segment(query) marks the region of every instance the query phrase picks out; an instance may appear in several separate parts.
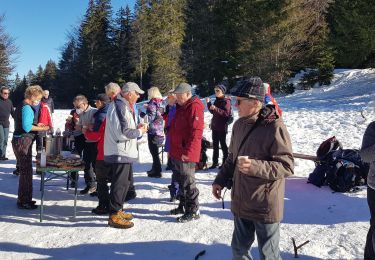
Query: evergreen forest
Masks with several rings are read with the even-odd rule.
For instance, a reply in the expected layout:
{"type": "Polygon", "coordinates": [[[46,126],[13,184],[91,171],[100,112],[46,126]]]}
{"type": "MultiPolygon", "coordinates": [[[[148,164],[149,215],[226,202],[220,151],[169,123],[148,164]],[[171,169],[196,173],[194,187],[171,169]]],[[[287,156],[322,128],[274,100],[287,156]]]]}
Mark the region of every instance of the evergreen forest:
{"type": "Polygon", "coordinates": [[[12,98],[15,104],[21,100],[26,87],[33,84],[39,84],[45,89],[49,89],[59,108],[70,107],[73,97],[78,94],[83,94],[92,99],[99,93],[104,92],[104,86],[110,82],[116,82],[121,85],[128,81],[134,81],[144,90],[156,85],[164,94],[182,81],[196,85],[198,94],[202,96],[212,94],[215,84],[224,83],[229,89],[246,76],[260,76],[265,82],[269,82],[273,91],[281,93],[292,93],[295,87],[287,82],[289,78],[302,70],[306,70],[300,87],[307,89],[318,85],[329,84],[335,68],[375,68],[375,25],[374,21],[375,7],[373,1],[367,0],[217,0],[137,0],[134,7],[125,6],[117,10],[113,10],[110,0],[89,0],[85,14],[69,33],[61,50],[60,60],[55,61],[51,60],[37,68],[31,68],[28,74],[11,77],[15,67],[12,57],[17,53],[16,41],[3,25],[4,16],[0,16],[0,85],[9,85],[12,90],[12,98]]]}

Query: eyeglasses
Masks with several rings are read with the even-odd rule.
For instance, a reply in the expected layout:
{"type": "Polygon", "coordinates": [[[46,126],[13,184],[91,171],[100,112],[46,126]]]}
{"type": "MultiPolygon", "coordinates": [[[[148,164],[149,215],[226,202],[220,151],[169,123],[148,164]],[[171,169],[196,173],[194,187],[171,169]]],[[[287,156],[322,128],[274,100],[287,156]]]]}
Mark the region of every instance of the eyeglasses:
{"type": "Polygon", "coordinates": [[[1,94],[8,95],[11,93],[9,92],[1,92],[1,94]]]}
{"type": "Polygon", "coordinates": [[[240,105],[242,101],[248,101],[257,100],[252,98],[247,98],[245,99],[238,99],[237,98],[236,103],[238,107],[240,105]]]}
{"type": "Polygon", "coordinates": [[[220,92],[222,90],[218,89],[213,90],[216,92],[220,92]]]}

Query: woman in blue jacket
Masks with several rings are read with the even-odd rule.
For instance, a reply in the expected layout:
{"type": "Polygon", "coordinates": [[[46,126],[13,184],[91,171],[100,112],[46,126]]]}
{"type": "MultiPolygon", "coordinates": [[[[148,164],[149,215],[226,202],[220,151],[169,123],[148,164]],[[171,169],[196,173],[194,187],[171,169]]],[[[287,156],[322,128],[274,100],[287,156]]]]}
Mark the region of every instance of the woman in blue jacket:
{"type": "Polygon", "coordinates": [[[33,132],[38,131],[45,131],[49,130],[49,126],[39,125],[33,125],[34,117],[34,111],[31,105],[40,101],[44,92],[40,86],[34,85],[36,86],[29,86],[25,91],[25,98],[21,104],[16,108],[14,120],[15,120],[15,129],[13,134],[12,145],[17,161],[17,165],[19,166],[19,183],[17,205],[19,209],[36,209],[37,207],[32,199],[32,192],[33,188],[32,183],[32,176],[33,172],[32,165],[32,153],[31,149],[35,135],[33,132]]]}

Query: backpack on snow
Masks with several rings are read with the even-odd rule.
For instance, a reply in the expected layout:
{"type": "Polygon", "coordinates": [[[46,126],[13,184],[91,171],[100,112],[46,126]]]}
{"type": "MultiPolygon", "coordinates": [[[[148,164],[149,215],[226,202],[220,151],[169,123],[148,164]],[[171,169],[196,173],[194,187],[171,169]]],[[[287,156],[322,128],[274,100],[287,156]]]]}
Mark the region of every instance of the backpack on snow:
{"type": "Polygon", "coordinates": [[[329,185],[331,189],[337,192],[351,192],[359,190],[355,187],[364,185],[366,182],[369,165],[363,162],[360,157],[358,150],[352,149],[343,149],[341,144],[334,136],[322,142],[317,151],[317,157],[316,166],[313,172],[309,175],[308,182],[320,187],[324,185],[329,185]]]}
{"type": "Polygon", "coordinates": [[[322,142],[316,152],[317,157],[318,159],[315,163],[315,168],[313,172],[309,175],[307,183],[313,184],[319,187],[324,186],[326,181],[327,173],[331,171],[333,167],[331,162],[332,158],[332,153],[336,151],[338,148],[342,149],[342,146],[335,136],[333,136],[322,142]]]}
{"type": "Polygon", "coordinates": [[[330,170],[327,175],[327,183],[331,189],[337,192],[354,192],[358,190],[357,186],[365,185],[368,173],[369,165],[363,162],[360,157],[358,150],[354,149],[339,149],[332,154],[333,160],[332,166],[330,170]]]}

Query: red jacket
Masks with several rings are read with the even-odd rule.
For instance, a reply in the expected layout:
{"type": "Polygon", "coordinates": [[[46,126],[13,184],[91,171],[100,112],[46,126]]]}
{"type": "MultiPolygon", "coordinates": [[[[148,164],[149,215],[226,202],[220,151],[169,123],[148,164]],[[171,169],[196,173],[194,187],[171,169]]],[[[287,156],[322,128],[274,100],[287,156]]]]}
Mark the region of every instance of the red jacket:
{"type": "Polygon", "coordinates": [[[85,136],[87,140],[90,140],[97,141],[97,156],[96,160],[100,160],[103,161],[104,159],[104,137],[106,121],[104,118],[104,120],[101,124],[98,131],[96,132],[89,130],[86,131],[85,136]]]}
{"type": "Polygon", "coordinates": [[[50,126],[48,127],[53,128],[52,123],[49,107],[48,107],[47,103],[41,102],[40,105],[40,111],[38,121],[38,123],[41,123],[45,125],[46,126],[50,126]]]}
{"type": "Polygon", "coordinates": [[[177,105],[176,113],[171,123],[170,130],[170,156],[175,159],[181,161],[182,154],[188,156],[188,162],[199,162],[200,160],[201,144],[204,126],[204,106],[200,99],[196,96],[194,96],[190,99],[182,106],[177,105]]]}

